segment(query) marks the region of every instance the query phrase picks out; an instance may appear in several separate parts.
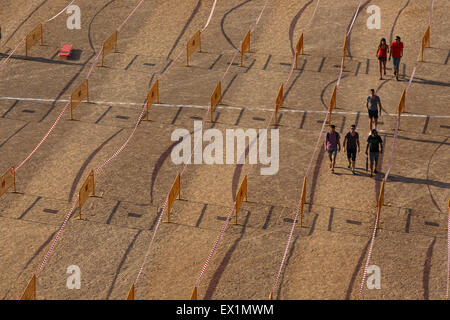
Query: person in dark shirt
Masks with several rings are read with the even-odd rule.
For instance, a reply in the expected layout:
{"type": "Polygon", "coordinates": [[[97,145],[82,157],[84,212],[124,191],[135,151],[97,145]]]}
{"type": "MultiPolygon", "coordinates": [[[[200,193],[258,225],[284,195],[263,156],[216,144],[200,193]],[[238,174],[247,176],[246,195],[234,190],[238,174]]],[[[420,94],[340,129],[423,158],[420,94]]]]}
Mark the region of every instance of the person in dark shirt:
{"type": "Polygon", "coordinates": [[[379,155],[383,153],[383,142],[381,138],[378,134],[376,129],[373,129],[370,136],[369,136],[367,140],[366,153],[367,156],[370,146],[370,154],[369,152],[370,160],[370,177],[372,177],[374,172],[375,174],[378,173],[376,169],[377,168],[379,155]],[[375,170],[373,170],[374,166],[373,166],[375,162],[375,170]]]}
{"type": "Polygon", "coordinates": [[[352,167],[352,172],[355,176],[356,153],[361,151],[360,150],[359,135],[356,131],[356,127],[353,123],[350,130],[346,135],[344,139],[343,147],[344,151],[347,150],[348,166],[348,168],[352,167]]]}
{"type": "Polygon", "coordinates": [[[375,94],[375,89],[370,89],[371,95],[367,97],[366,102],[366,107],[368,112],[369,120],[370,133],[371,132],[373,127],[372,123],[374,122],[375,126],[374,128],[376,129],[378,124],[378,119],[379,115],[381,117],[382,108],[381,101],[378,95],[375,94]]]}

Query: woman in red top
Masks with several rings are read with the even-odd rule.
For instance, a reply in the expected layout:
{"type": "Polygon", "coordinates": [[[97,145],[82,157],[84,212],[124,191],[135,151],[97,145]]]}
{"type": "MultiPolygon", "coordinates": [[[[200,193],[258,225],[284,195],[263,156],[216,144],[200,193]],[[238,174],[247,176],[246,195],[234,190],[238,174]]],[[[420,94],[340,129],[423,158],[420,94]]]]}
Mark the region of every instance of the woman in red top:
{"type": "Polygon", "coordinates": [[[379,45],[377,49],[377,55],[379,67],[380,76],[380,80],[382,80],[382,68],[384,68],[384,75],[386,75],[386,67],[387,55],[389,51],[389,46],[387,46],[385,38],[382,38],[379,45]]]}

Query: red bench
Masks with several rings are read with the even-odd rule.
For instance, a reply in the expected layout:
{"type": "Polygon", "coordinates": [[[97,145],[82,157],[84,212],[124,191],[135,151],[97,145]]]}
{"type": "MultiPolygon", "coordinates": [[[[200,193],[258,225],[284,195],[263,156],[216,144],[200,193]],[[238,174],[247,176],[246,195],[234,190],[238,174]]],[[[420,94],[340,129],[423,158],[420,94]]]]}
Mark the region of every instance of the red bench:
{"type": "Polygon", "coordinates": [[[59,52],[59,57],[63,59],[68,59],[66,58],[70,57],[72,50],[72,45],[68,44],[62,46],[59,52]]]}

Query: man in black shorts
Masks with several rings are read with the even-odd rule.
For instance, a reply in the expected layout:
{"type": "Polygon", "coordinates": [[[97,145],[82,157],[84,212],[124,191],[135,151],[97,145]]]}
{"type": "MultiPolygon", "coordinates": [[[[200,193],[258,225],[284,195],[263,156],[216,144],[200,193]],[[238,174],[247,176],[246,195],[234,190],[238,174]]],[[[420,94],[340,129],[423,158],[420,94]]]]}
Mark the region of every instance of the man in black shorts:
{"type": "Polygon", "coordinates": [[[375,90],[371,88],[371,95],[367,97],[366,102],[366,107],[368,111],[370,131],[372,131],[372,123],[374,120],[375,124],[375,128],[377,128],[378,120],[378,116],[381,115],[382,108],[381,101],[379,97],[380,96],[375,95],[375,90]],[[379,107],[379,115],[378,112],[378,105],[379,107]]]}
{"type": "Polygon", "coordinates": [[[352,168],[352,172],[355,176],[356,153],[361,151],[360,150],[359,135],[356,131],[356,127],[353,123],[353,125],[351,125],[351,130],[345,136],[343,145],[344,151],[347,150],[348,166],[348,168],[352,168]]]}
{"type": "Polygon", "coordinates": [[[373,129],[370,136],[369,136],[367,140],[366,153],[367,156],[369,148],[370,145],[370,168],[371,172],[370,177],[372,177],[374,172],[375,174],[378,173],[376,169],[377,168],[379,155],[383,153],[383,142],[381,138],[378,134],[376,129],[373,129]],[[373,166],[375,162],[375,170],[373,170],[373,166]],[[381,152],[380,150],[381,147],[381,152]]]}

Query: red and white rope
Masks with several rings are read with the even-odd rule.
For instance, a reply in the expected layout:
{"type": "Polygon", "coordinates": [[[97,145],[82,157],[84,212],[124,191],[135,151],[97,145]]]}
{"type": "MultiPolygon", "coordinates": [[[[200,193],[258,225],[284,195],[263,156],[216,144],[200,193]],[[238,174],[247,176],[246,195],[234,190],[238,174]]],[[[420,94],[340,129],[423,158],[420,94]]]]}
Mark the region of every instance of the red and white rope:
{"type": "MultiPolygon", "coordinates": [[[[362,2],[362,0],[360,0],[358,6],[356,10],[353,18],[348,30],[346,34],[346,36],[347,38],[350,34],[352,30],[354,24],[358,15],[362,2]]],[[[338,79],[337,84],[337,86],[339,86],[341,78],[342,78],[343,70],[343,64],[341,61],[341,65],[338,79]]],[[[342,58],[345,59],[345,57],[342,58]]]]}
{"type": "Polygon", "coordinates": [[[310,18],[310,19],[306,28],[307,29],[311,26],[313,19],[315,16],[317,10],[320,3],[320,0],[317,0],[316,6],[311,17],[310,18]]]}
{"type": "Polygon", "coordinates": [[[360,8],[362,3],[362,0],[360,0],[358,4],[358,6],[356,10],[350,26],[349,27],[349,28],[346,34],[347,38],[350,34],[357,17],[359,13],[360,8]]]}
{"type": "Polygon", "coordinates": [[[73,4],[74,1],[75,3],[75,0],[72,0],[66,7],[57,14],[51,18],[47,20],[46,19],[46,23],[51,21],[55,19],[65,11],[66,11],[67,8],[73,4]]]}
{"type": "Polygon", "coordinates": [[[73,202],[71,209],[70,209],[65,218],[54,240],[53,241],[51,246],[45,256],[42,262],[37,270],[35,274],[37,279],[38,278],[40,273],[43,269],[47,262],[57,243],[60,238],[63,231],[71,215],[75,209],[79,199],[78,195],[77,195],[73,202]]]}
{"type": "Polygon", "coordinates": [[[91,66],[88,73],[86,77],[87,80],[88,78],[89,80],[90,76],[95,68],[95,66],[96,66],[103,51],[103,46],[102,48],[96,57],[91,65],[91,66]]]}
{"type": "MultiPolygon", "coordinates": [[[[233,213],[236,206],[236,200],[235,200],[231,209],[228,214],[224,224],[215,242],[214,243],[212,248],[207,258],[204,263],[199,275],[196,280],[195,284],[196,288],[199,284],[210,262],[210,261],[214,254],[228,226],[233,213]]],[[[264,5],[257,19],[250,32],[254,32],[268,4],[268,0],[267,0],[264,5]]],[[[235,51],[234,55],[225,73],[220,80],[223,80],[228,72],[233,62],[239,52],[240,52],[239,47],[235,51]]],[[[254,164],[251,164],[245,175],[249,175],[253,170],[254,164]]],[[[274,115],[273,113],[268,126],[269,127],[274,115]]],[[[245,158],[245,149],[243,155],[245,158]]],[[[253,141],[249,143],[255,143],[253,141]]]]}
{"type": "MultiPolygon", "coordinates": [[[[373,231],[370,245],[368,253],[368,258],[367,258],[364,270],[359,293],[359,300],[361,300],[363,296],[363,294],[364,286],[367,274],[367,271],[372,254],[374,243],[375,238],[377,229],[379,214],[377,214],[376,217],[373,231]]],[[[381,211],[381,208],[378,208],[378,211],[381,211]]]]}
{"type": "MultiPolygon", "coordinates": [[[[393,163],[393,159],[397,143],[400,121],[400,113],[397,116],[395,128],[391,150],[390,159],[385,174],[384,181],[387,181],[390,174],[391,168],[393,163]]],[[[360,288],[359,299],[362,299],[363,295],[365,280],[368,266],[370,261],[372,249],[375,237],[377,227],[378,223],[378,218],[379,214],[377,214],[376,222],[374,228],[374,233],[371,241],[371,245],[365,266],[363,277],[360,288]]],[[[419,54],[415,64],[406,88],[406,93],[410,88],[416,72],[420,57],[420,49],[419,54]]],[[[431,18],[433,6],[433,0],[431,0],[431,4],[430,23],[431,25],[431,18]]],[[[382,208],[377,208],[380,212],[382,208]]],[[[449,246],[448,250],[450,250],[450,241],[449,246]]]]}
{"type": "MultiPolygon", "coordinates": [[[[160,225],[165,210],[167,206],[170,189],[160,212],[160,214],[151,239],[142,263],[134,283],[135,287],[136,286],[147,262],[155,237],[160,225]]],[[[196,283],[198,283],[207,267],[211,258],[213,255],[228,225],[228,223],[231,218],[232,213],[234,209],[235,202],[233,208],[228,216],[225,224],[222,228],[221,232],[218,237],[201,271],[196,283]]],[[[232,64],[239,50],[238,48],[234,55],[221,79],[223,80],[229,71],[232,64]]],[[[209,107],[204,116],[202,122],[202,129],[205,124],[211,108],[211,104],[209,107]]],[[[204,31],[209,24],[212,16],[212,13],[215,9],[216,1],[215,1],[210,15],[207,23],[202,31],[204,31]]],[[[166,70],[165,73],[172,67],[174,63],[179,57],[184,50],[174,59],[166,70]]],[[[184,174],[187,168],[187,163],[185,163],[181,172],[180,177],[184,174]]],[[[262,11],[263,12],[267,4],[267,0],[265,5],[262,11]]],[[[258,23],[261,16],[261,13],[257,21],[258,23]]],[[[194,145],[194,151],[196,146],[194,145]]],[[[161,76],[165,75],[163,73],[161,76]]]]}
{"type": "MultiPolygon", "coordinates": [[[[13,51],[9,54],[7,58],[3,60],[0,64],[0,68],[7,63],[7,62],[10,58],[23,43],[25,42],[26,38],[23,38],[16,46],[13,51]]],[[[66,7],[57,14],[51,18],[41,23],[44,24],[51,21],[57,17],[65,11],[75,0],[72,0],[66,7]]]]}
{"type": "Polygon", "coordinates": [[[70,105],[70,102],[67,102],[65,106],[56,119],[52,126],[38,144],[30,154],[15,168],[16,173],[25,163],[26,163],[37,150],[43,143],[54,129],[69,105],[70,105]]]}
{"type": "Polygon", "coordinates": [[[7,57],[7,58],[3,60],[0,64],[0,68],[7,63],[7,62],[10,58],[23,43],[25,42],[26,38],[23,38],[10,53],[7,57]]]}
{"type": "MultiPolygon", "coordinates": [[[[294,51],[291,66],[289,74],[286,81],[284,83],[284,87],[286,87],[289,82],[294,70],[295,66],[295,60],[296,56],[294,51]]],[[[316,6],[310,19],[305,29],[305,30],[309,28],[312,22],[317,10],[320,0],[318,0],[316,4],[316,6]]]]}
{"type": "MultiPolygon", "coordinates": [[[[170,189],[166,197],[163,205],[161,208],[159,216],[153,232],[152,236],[142,263],[139,269],[138,273],[134,282],[134,286],[136,286],[147,262],[154,240],[162,220],[162,218],[167,207],[170,191],[170,189]]],[[[157,79],[161,79],[170,70],[186,49],[185,45],[183,48],[175,58],[163,72],[159,75],[157,79]]],[[[209,24],[215,11],[217,0],[214,1],[214,2],[207,21],[205,25],[201,31],[205,31],[209,24]]],[[[211,105],[206,111],[202,121],[202,131],[206,121],[207,117],[210,111],[211,105]]],[[[182,177],[185,172],[187,167],[187,163],[185,163],[179,177],[182,177]]],[[[202,141],[198,141],[194,146],[194,151],[198,143],[202,141]]],[[[229,71],[227,69],[226,73],[229,71]]]]}
{"type": "Polygon", "coordinates": [[[131,17],[142,4],[145,0],[141,0],[138,4],[127,17],[117,29],[117,30],[119,33],[122,28],[128,21],[131,17]]]}
{"type": "MultiPolygon", "coordinates": [[[[301,205],[301,199],[300,199],[297,206],[296,213],[294,217],[289,235],[283,254],[281,262],[272,287],[272,293],[276,291],[286,258],[292,239],[293,234],[295,227],[296,222],[300,213],[301,205]]],[[[323,121],[321,130],[315,145],[313,153],[308,166],[305,172],[305,177],[308,177],[312,168],[313,162],[318,149],[321,144],[322,135],[324,131],[330,111],[328,110],[323,121]]],[[[356,10],[351,24],[348,30],[347,37],[351,32],[362,2],[362,0],[360,1],[356,10]]],[[[342,76],[343,65],[341,60],[341,66],[337,82],[338,87],[342,76]]],[[[295,62],[295,58],[293,62],[295,62]]]]}
{"type": "MultiPolygon", "coordinates": [[[[276,275],[274,283],[272,287],[272,292],[275,292],[278,285],[279,281],[284,265],[287,254],[291,243],[293,234],[295,227],[296,221],[298,221],[298,217],[300,212],[301,206],[301,199],[300,199],[297,206],[296,212],[291,228],[289,235],[278,271],[276,275]]],[[[312,167],[312,163],[321,141],[323,132],[326,125],[326,122],[328,118],[329,111],[327,111],[324,121],[323,121],[321,130],[315,146],[311,160],[307,170],[305,174],[306,178],[309,174],[310,168],[312,167]]]]}
{"type": "Polygon", "coordinates": [[[259,23],[264,11],[265,11],[266,8],[269,1],[270,0],[266,0],[266,1],[256,21],[252,27],[250,33],[253,33],[254,32],[256,28],[259,23]]]}
{"type": "Polygon", "coordinates": [[[216,7],[217,0],[214,0],[213,6],[207,21],[205,25],[202,29],[201,32],[203,32],[208,27],[211,20],[216,7]]]}
{"type": "Polygon", "coordinates": [[[432,19],[434,4],[434,0],[431,0],[430,11],[429,26],[431,30],[432,21],[432,19]]]}
{"type": "Polygon", "coordinates": [[[111,157],[93,171],[95,172],[93,173],[97,174],[103,170],[106,166],[120,154],[127,145],[131,139],[134,135],[137,128],[146,110],[146,104],[144,103],[139,117],[137,121],[133,130],[127,139],[116,151],[111,157]]]}
{"type": "MultiPolygon", "coordinates": [[[[36,273],[36,277],[38,277],[40,272],[42,271],[55,247],[60,238],[63,231],[67,223],[79,200],[78,195],[73,203],[72,207],[66,216],[64,221],[51,245],[51,246],[44,258],[36,273]]],[[[132,132],[128,138],[122,146],[107,160],[101,165],[95,169],[95,173],[99,173],[108,164],[119,155],[129,142],[134,134],[138,125],[144,113],[145,109],[145,104],[144,104],[138,120],[132,132]]],[[[50,133],[54,128],[64,113],[70,103],[70,100],[64,108],[51,128],[29,156],[17,167],[16,171],[26,162],[45,140],[50,133]]],[[[94,68],[97,63],[101,53],[100,51],[93,63],[87,77],[88,79],[94,68]]],[[[126,22],[141,4],[140,2],[138,5],[127,18],[126,22]]],[[[124,24],[122,22],[121,28],[124,24]]]]}
{"type": "MultiPolygon", "coordinates": [[[[70,104],[70,102],[68,102],[63,109],[54,123],[50,129],[39,143],[34,149],[26,158],[15,170],[16,171],[20,169],[31,157],[43,143],[54,129],[58,123],[60,119],[65,112],[67,108],[70,104]]],[[[103,47],[102,49],[98,54],[94,60],[86,77],[86,79],[90,79],[89,78],[96,66],[102,53],[103,47]]],[[[48,20],[46,21],[50,21],[54,19],[67,9],[75,0],[74,0],[63,10],[55,16],[48,20]]],[[[139,3],[138,5],[127,18],[125,22],[133,15],[136,10],[142,3],[139,3]]],[[[122,27],[125,23],[122,23],[121,26],[122,27]]],[[[119,154],[121,151],[120,149],[119,154]]],[[[134,135],[134,130],[133,133],[134,135]]]]}

